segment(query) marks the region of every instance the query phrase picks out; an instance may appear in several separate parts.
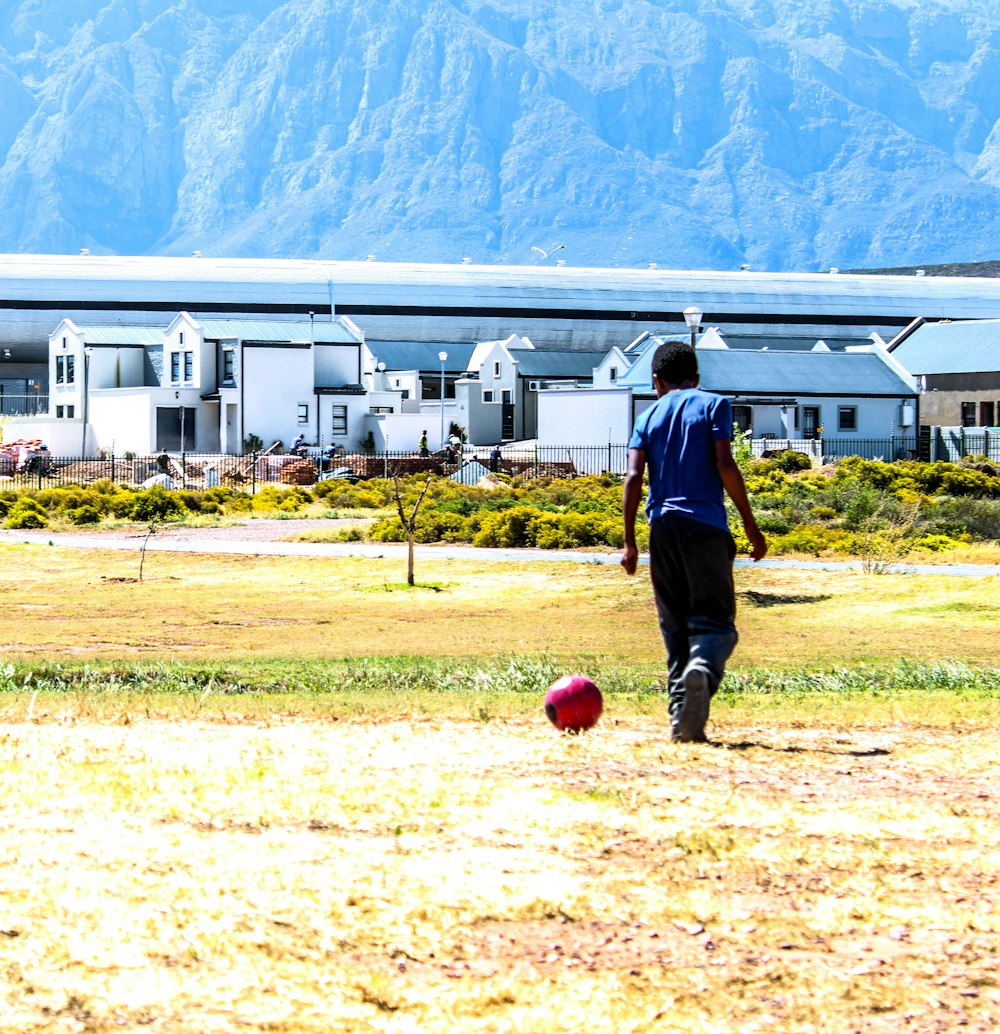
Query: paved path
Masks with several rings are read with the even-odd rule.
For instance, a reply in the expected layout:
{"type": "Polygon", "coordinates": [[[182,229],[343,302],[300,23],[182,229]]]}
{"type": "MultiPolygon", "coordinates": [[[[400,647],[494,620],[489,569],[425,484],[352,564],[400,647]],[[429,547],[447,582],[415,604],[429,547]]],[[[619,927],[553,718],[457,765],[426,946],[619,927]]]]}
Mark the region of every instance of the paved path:
{"type": "MultiPolygon", "coordinates": [[[[240,525],[208,528],[161,527],[148,541],[146,551],[271,556],[405,558],[407,546],[403,543],[320,543],[280,541],[280,537],[295,535],[294,522],[275,520],[253,520],[240,525]]],[[[414,548],[417,559],[437,558],[516,562],[561,562],[617,565],[619,552],[525,549],[491,549],[451,544],[418,545],[414,548]]],[[[0,530],[0,543],[30,543],[68,547],[139,552],[146,537],[146,530],[106,532],[54,532],[44,530],[0,530]]],[[[1000,576],[1000,565],[946,564],[894,564],[891,569],[893,573],[934,574],[969,577],[1000,576]]],[[[737,558],[736,567],[757,566],[761,568],[827,571],[862,569],[858,561],[766,559],[755,565],[751,559],[737,558]]],[[[649,562],[644,555],[639,563],[649,562]]]]}

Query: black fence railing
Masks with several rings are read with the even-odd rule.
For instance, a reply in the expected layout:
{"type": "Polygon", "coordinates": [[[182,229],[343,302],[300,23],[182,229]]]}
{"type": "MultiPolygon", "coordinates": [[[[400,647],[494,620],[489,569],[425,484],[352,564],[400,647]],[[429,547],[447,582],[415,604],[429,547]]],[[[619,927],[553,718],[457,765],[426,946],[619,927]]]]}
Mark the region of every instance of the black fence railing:
{"type": "Polygon", "coordinates": [[[865,459],[889,462],[902,459],[918,459],[918,441],[915,435],[908,436],[892,436],[888,438],[846,438],[834,439],[823,437],[822,442],[823,461],[829,463],[848,457],[860,457],[865,459]]]}
{"type": "Polygon", "coordinates": [[[17,417],[46,415],[49,410],[49,397],[47,393],[14,394],[3,392],[0,396],[0,415],[17,417]]]}
{"type": "Polygon", "coordinates": [[[970,456],[982,455],[992,462],[1000,462],[1000,427],[935,427],[927,429],[931,432],[930,452],[933,458],[941,460],[954,461],[970,456]]]}
{"type": "MultiPolygon", "coordinates": [[[[415,452],[340,453],[329,457],[312,450],[303,455],[264,452],[241,455],[181,453],[103,455],[95,457],[54,456],[36,449],[0,446],[0,486],[88,485],[103,478],[132,488],[160,484],[168,488],[206,489],[226,485],[253,493],[267,485],[311,485],[330,479],[360,480],[417,473],[432,473],[475,484],[486,471],[532,478],[568,478],[591,474],[625,475],[628,452],[625,442],[597,446],[564,446],[500,447],[499,456],[493,448],[464,447],[455,455],[440,453],[422,456],[415,452]]],[[[1000,463],[1000,429],[977,433],[971,429],[924,429],[922,436],[898,436],[881,439],[822,439],[822,461],[833,462],[851,456],[887,461],[912,458],[957,460],[969,455],[983,455],[1000,463]],[[929,432],[940,432],[931,446],[929,432]]],[[[795,442],[763,440],[763,455],[786,446],[795,449],[795,442]]],[[[813,459],[819,460],[818,450],[809,449],[813,459]]]]}

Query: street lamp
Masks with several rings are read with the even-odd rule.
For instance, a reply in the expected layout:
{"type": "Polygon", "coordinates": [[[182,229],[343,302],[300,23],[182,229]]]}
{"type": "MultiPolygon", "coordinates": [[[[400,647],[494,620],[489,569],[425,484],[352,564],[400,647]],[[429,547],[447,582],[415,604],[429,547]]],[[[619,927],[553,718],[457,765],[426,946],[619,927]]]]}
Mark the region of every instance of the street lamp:
{"type": "Polygon", "coordinates": [[[90,360],[94,350],[90,347],[84,347],[83,393],[82,404],[83,418],[82,425],[81,458],[87,457],[87,434],[89,418],[89,370],[90,360]]]}
{"type": "Polygon", "coordinates": [[[692,305],[684,309],[682,314],[686,324],[690,331],[691,345],[692,349],[696,347],[696,334],[700,327],[704,313],[696,306],[692,305]]]}
{"type": "Polygon", "coordinates": [[[440,385],[440,448],[444,449],[444,411],[445,389],[445,363],[448,358],[448,352],[442,351],[437,355],[441,364],[440,385]]]}

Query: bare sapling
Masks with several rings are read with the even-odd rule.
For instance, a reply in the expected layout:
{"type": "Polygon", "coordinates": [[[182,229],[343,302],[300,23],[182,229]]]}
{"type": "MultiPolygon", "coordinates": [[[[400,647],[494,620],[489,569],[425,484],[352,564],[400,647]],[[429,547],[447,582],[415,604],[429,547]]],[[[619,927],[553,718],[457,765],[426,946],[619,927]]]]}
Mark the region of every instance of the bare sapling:
{"type": "Polygon", "coordinates": [[[409,517],[405,514],[398,476],[393,475],[394,491],[393,495],[399,517],[407,537],[408,548],[407,585],[414,586],[414,553],[416,521],[419,511],[432,479],[429,473],[422,488],[412,507],[409,517]]]}

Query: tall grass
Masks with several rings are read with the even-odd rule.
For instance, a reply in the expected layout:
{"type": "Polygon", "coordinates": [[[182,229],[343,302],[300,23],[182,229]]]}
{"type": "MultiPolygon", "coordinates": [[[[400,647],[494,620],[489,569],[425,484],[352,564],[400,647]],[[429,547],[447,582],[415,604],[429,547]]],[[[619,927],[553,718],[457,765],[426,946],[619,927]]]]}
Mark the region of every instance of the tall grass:
{"type": "MultiPolygon", "coordinates": [[[[437,696],[474,697],[478,695],[537,697],[568,668],[559,658],[543,655],[501,655],[491,659],[366,658],[327,662],[247,662],[215,666],[173,663],[131,664],[9,663],[0,667],[0,694],[86,694],[106,697],[144,695],[190,697],[210,694],[231,697],[259,695],[382,698],[386,703],[437,696]]],[[[902,692],[947,692],[1000,698],[1000,669],[974,667],[959,661],[925,662],[902,660],[891,666],[860,665],[819,670],[776,670],[760,666],[728,672],[722,695],[802,696],[807,695],[875,697],[902,692]]],[[[662,691],[662,677],[617,664],[591,664],[583,670],[600,685],[605,696],[643,700],[662,691]]]]}

